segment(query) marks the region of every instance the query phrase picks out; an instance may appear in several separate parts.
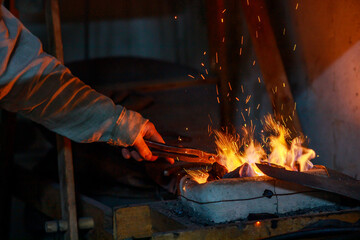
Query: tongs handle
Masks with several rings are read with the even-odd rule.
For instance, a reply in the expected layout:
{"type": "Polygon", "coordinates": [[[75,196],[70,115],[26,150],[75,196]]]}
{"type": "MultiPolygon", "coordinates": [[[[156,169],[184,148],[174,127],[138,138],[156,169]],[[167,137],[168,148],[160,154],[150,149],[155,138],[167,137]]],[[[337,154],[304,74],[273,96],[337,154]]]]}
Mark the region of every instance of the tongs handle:
{"type": "Polygon", "coordinates": [[[165,157],[178,158],[183,161],[190,162],[195,162],[214,163],[216,160],[216,155],[208,153],[205,152],[197,149],[187,148],[172,146],[161,143],[145,140],[145,141],[149,148],[159,151],[153,151],[152,149],[153,154],[158,156],[165,157]]]}

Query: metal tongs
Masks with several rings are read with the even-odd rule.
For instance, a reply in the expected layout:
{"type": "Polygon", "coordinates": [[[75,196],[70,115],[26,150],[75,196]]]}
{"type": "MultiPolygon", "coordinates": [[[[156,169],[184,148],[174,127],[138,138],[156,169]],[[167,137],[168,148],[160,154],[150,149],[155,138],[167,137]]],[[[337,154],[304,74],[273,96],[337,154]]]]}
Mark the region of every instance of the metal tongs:
{"type": "Polygon", "coordinates": [[[145,140],[146,143],[151,150],[154,156],[173,158],[176,160],[178,160],[186,162],[196,162],[213,164],[217,160],[218,156],[215,154],[208,153],[197,149],[188,148],[172,146],[147,140],[145,140]]]}

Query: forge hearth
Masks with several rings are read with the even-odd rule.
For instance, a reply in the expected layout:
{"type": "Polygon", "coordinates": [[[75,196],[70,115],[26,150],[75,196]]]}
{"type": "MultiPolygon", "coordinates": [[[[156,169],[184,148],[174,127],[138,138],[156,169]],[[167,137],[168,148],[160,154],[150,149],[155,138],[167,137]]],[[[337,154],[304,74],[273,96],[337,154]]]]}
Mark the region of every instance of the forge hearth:
{"type": "Polygon", "coordinates": [[[341,207],[343,198],[337,195],[322,191],[316,190],[296,184],[279,180],[266,176],[247,177],[232,179],[223,179],[200,184],[194,181],[186,175],[180,182],[181,199],[183,204],[190,212],[190,214],[202,220],[217,223],[227,222],[247,218],[249,214],[260,214],[264,213],[273,214],[283,214],[303,210],[314,210],[323,207],[337,206],[341,207]]]}

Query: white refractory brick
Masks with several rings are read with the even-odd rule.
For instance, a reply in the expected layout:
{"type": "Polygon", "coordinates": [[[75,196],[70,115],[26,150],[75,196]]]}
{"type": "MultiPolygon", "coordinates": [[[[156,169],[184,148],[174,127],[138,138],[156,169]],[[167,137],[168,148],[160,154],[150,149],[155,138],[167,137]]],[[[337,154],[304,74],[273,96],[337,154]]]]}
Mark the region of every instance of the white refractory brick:
{"type": "Polygon", "coordinates": [[[289,182],[279,180],[266,176],[262,176],[231,179],[224,179],[213,181],[203,184],[199,184],[191,179],[186,175],[180,182],[181,199],[184,206],[187,207],[194,216],[199,217],[204,221],[208,221],[216,223],[221,223],[241,219],[245,219],[250,214],[266,213],[275,214],[282,214],[295,211],[335,205],[339,204],[339,196],[337,195],[322,191],[317,191],[313,189],[289,182]],[[276,194],[269,198],[264,196],[265,191],[271,195],[271,193],[276,194]]]}

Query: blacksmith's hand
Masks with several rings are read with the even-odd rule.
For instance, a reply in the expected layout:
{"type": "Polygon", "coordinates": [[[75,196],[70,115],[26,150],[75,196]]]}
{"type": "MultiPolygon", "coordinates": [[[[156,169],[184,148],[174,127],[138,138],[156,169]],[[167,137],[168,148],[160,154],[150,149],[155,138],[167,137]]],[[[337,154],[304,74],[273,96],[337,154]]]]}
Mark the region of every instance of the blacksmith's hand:
{"type": "MultiPolygon", "coordinates": [[[[125,159],[130,159],[131,157],[135,159],[137,161],[143,161],[144,159],[148,161],[154,161],[158,158],[157,156],[153,156],[150,150],[144,140],[145,139],[161,143],[165,143],[163,139],[159,133],[157,131],[155,127],[151,122],[147,122],[142,129],[140,133],[136,139],[135,140],[133,146],[136,150],[131,150],[127,148],[123,148],[122,150],[122,154],[125,159]]],[[[167,157],[167,161],[172,164],[174,163],[174,159],[168,158],[167,157]]]]}

